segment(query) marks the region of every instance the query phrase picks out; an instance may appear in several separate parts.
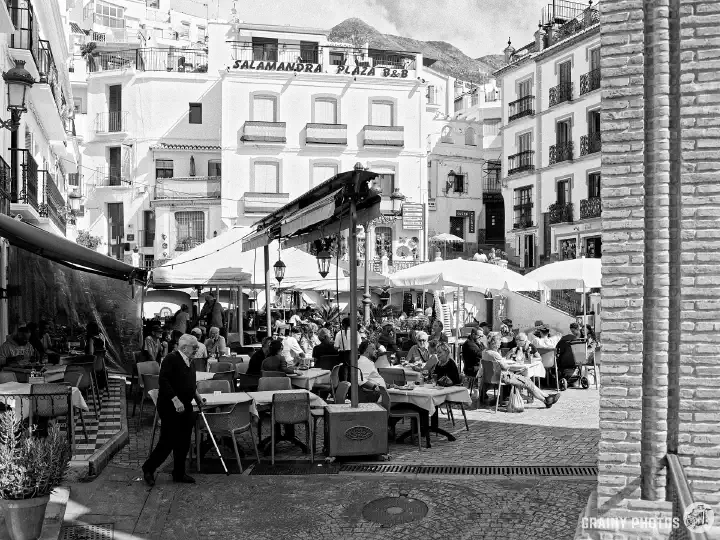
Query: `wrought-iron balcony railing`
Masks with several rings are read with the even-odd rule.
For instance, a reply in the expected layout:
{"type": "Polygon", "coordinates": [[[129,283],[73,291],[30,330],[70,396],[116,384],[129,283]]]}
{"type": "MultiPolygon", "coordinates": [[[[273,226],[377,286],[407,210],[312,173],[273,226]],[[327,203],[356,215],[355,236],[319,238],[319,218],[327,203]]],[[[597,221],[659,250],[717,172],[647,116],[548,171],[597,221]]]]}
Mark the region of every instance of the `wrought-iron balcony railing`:
{"type": "Polygon", "coordinates": [[[574,83],[570,82],[566,82],[558,84],[558,85],[549,89],[549,107],[552,107],[561,103],[573,100],[573,89],[574,83]]]}
{"type": "Polygon", "coordinates": [[[535,169],[534,160],[534,151],[530,150],[529,151],[525,151],[512,155],[508,157],[508,175],[514,174],[535,169]]]}
{"type": "Polygon", "coordinates": [[[513,229],[522,229],[534,226],[533,225],[532,215],[531,214],[532,206],[524,206],[520,216],[516,216],[513,225],[513,229]]]}
{"type": "Polygon", "coordinates": [[[220,199],[221,195],[221,176],[205,176],[199,177],[194,177],[156,178],[155,195],[155,199],[220,199]]]}
{"type": "Polygon", "coordinates": [[[600,70],[601,69],[597,68],[585,74],[582,74],[580,80],[580,95],[583,95],[592,91],[596,90],[600,88],[601,74],[600,70]]]}
{"type": "Polygon", "coordinates": [[[490,169],[487,175],[483,178],[483,193],[501,193],[502,187],[500,177],[500,173],[499,169],[490,169]]]}
{"type": "Polygon", "coordinates": [[[200,73],[207,72],[208,62],[207,52],[203,50],[170,48],[139,48],[120,51],[101,52],[87,58],[88,70],[93,73],[106,71],[130,69],[134,68],[140,71],[180,72],[191,72],[200,73]]]}
{"type": "Polygon", "coordinates": [[[590,197],[590,198],[581,200],[580,205],[580,219],[588,219],[601,217],[602,209],[602,199],[599,197],[590,197]]]}
{"type": "Polygon", "coordinates": [[[591,154],[596,153],[601,151],[601,132],[593,132],[586,135],[581,136],[580,145],[580,155],[582,156],[591,154]]]}
{"type": "Polygon", "coordinates": [[[16,153],[16,158],[20,164],[21,178],[15,179],[12,183],[12,202],[17,203],[28,204],[37,211],[39,206],[38,197],[38,167],[37,163],[30,153],[24,149],[11,149],[12,152],[16,153]]]}
{"type": "Polygon", "coordinates": [[[95,133],[117,133],[127,131],[127,122],[129,111],[113,111],[111,112],[102,112],[96,114],[95,123],[95,133]]]}
{"type": "Polygon", "coordinates": [[[33,6],[30,2],[26,2],[26,7],[16,7],[12,5],[12,2],[8,1],[7,4],[8,10],[15,30],[10,35],[10,48],[30,50],[36,60],[39,44],[39,26],[35,14],[33,6]]]}
{"type": "Polygon", "coordinates": [[[572,160],[574,156],[573,155],[573,141],[569,141],[567,142],[558,144],[550,146],[549,151],[549,164],[551,165],[562,162],[572,160]]]}
{"type": "Polygon", "coordinates": [[[509,113],[508,121],[510,122],[526,116],[531,116],[535,114],[534,105],[534,101],[535,97],[531,95],[532,96],[526,96],[509,103],[508,108],[509,106],[508,115],[509,113]]]}
{"type": "Polygon", "coordinates": [[[4,159],[0,156],[0,214],[7,215],[9,214],[12,189],[12,175],[11,168],[4,159]]]}
{"type": "Polygon", "coordinates": [[[573,203],[555,203],[549,206],[549,224],[569,223],[573,222],[573,203]]]}
{"type": "Polygon", "coordinates": [[[112,166],[108,167],[100,167],[93,172],[88,174],[87,184],[94,185],[97,187],[131,187],[132,183],[129,178],[129,174],[127,170],[121,166],[120,167],[112,166]]]}
{"type": "Polygon", "coordinates": [[[56,225],[64,235],[66,231],[67,221],[67,206],[64,199],[57,186],[54,177],[46,170],[38,170],[41,181],[42,202],[39,204],[38,213],[41,217],[45,217],[50,219],[52,223],[56,225]]]}
{"type": "MultiPolygon", "coordinates": [[[[569,38],[578,33],[583,31],[600,22],[599,10],[596,7],[592,6],[580,11],[575,9],[574,7],[561,16],[562,19],[566,19],[574,15],[574,17],[565,23],[552,33],[552,44],[569,38]]],[[[548,5],[548,12],[553,13],[552,6],[548,5]]],[[[555,14],[559,8],[555,4],[555,14]]],[[[573,2],[568,4],[577,4],[573,2]]]]}

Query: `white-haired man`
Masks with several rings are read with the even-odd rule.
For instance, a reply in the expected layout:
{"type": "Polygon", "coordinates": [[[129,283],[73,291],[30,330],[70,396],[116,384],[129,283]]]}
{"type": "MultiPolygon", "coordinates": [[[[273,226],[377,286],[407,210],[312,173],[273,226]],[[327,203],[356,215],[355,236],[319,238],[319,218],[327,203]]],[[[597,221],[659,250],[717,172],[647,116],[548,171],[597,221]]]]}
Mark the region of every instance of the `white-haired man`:
{"type": "Polygon", "coordinates": [[[509,351],[506,356],[506,359],[515,361],[519,363],[530,363],[536,361],[541,361],[541,357],[535,346],[530,343],[526,334],[521,332],[515,338],[516,346],[509,351]]]}
{"type": "Polygon", "coordinates": [[[154,474],[172,451],[174,466],[172,475],[175,482],[186,483],[195,483],[194,479],[185,473],[185,460],[189,449],[193,425],[192,402],[194,398],[199,408],[203,402],[196,392],[196,380],[195,369],[190,363],[198,348],[198,341],[193,335],[185,334],[178,339],[177,349],[166,356],[161,365],[159,377],[159,392],[157,402],[157,410],[161,420],[160,436],[156,446],[142,467],[145,482],[152,487],[155,483],[154,474]]]}
{"type": "Polygon", "coordinates": [[[220,335],[220,329],[215,326],[210,328],[207,341],[206,339],[205,344],[208,355],[212,357],[225,355],[227,352],[227,348],[225,338],[220,335]]]}

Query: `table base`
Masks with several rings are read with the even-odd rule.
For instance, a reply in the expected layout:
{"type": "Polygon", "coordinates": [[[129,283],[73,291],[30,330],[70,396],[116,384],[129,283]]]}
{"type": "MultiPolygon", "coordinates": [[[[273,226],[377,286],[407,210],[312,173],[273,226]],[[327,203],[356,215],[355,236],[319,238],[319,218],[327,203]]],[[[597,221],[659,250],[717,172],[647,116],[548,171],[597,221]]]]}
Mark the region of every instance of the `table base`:
{"type": "MultiPolygon", "coordinates": [[[[434,433],[441,436],[446,437],[449,442],[453,442],[457,439],[451,434],[445,430],[439,427],[439,414],[437,408],[435,412],[430,418],[430,425],[427,431],[430,433],[434,433]]],[[[395,439],[398,442],[402,442],[412,435],[412,430],[404,433],[395,439]]],[[[421,430],[421,437],[427,437],[427,434],[421,430]]],[[[427,444],[427,448],[431,448],[431,445],[428,439],[427,444]]]]}
{"type": "MultiPolygon", "coordinates": [[[[291,442],[302,450],[304,454],[308,454],[308,447],[298,438],[294,435],[294,429],[290,426],[286,426],[284,435],[280,433],[280,427],[276,426],[275,442],[276,446],[280,441],[286,441],[291,442]],[[291,427],[290,431],[287,427],[291,427]]],[[[267,456],[271,453],[272,435],[262,440],[259,445],[263,448],[263,454],[267,456]]]]}

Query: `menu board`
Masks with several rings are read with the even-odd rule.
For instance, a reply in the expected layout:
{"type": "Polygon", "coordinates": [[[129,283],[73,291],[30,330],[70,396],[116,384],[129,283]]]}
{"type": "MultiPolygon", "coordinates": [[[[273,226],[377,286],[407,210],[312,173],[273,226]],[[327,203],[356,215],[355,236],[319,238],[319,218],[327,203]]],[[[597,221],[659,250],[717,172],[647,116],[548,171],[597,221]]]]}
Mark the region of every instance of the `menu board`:
{"type": "Polygon", "coordinates": [[[403,229],[408,230],[424,230],[424,204],[420,203],[406,203],[403,204],[402,211],[403,216],[402,217],[403,229]]]}

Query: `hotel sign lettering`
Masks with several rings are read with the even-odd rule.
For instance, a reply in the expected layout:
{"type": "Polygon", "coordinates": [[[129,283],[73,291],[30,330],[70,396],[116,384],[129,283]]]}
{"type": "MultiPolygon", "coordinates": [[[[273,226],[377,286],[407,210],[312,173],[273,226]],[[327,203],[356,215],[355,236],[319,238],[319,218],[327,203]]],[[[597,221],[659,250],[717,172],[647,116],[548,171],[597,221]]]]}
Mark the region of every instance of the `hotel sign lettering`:
{"type": "MultiPolygon", "coordinates": [[[[232,67],[233,69],[267,71],[303,72],[306,73],[323,73],[323,68],[322,64],[305,63],[262,61],[236,60],[232,67]]],[[[341,65],[336,67],[336,74],[341,74],[355,76],[355,75],[374,77],[378,76],[390,78],[408,78],[408,69],[396,69],[384,67],[354,66],[341,65]]]]}

